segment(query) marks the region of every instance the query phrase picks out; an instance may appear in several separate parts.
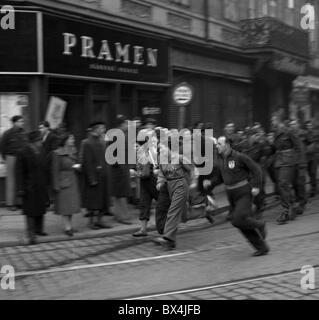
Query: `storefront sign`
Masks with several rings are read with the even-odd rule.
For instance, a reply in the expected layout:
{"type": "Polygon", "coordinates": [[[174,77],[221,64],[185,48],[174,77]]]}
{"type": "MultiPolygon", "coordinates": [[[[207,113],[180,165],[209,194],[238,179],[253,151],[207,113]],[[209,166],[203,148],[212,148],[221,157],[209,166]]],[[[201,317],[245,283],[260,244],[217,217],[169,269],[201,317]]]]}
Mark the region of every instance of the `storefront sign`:
{"type": "Polygon", "coordinates": [[[173,99],[175,103],[179,106],[185,106],[189,104],[192,101],[193,97],[193,89],[189,84],[185,83],[180,83],[174,88],[173,93],[173,99]]]}
{"type": "Polygon", "coordinates": [[[104,78],[130,80],[150,82],[168,82],[168,47],[165,41],[160,39],[146,37],[131,33],[120,31],[115,28],[113,29],[84,22],[66,19],[44,14],[43,21],[44,72],[48,73],[100,78],[104,78]]]}

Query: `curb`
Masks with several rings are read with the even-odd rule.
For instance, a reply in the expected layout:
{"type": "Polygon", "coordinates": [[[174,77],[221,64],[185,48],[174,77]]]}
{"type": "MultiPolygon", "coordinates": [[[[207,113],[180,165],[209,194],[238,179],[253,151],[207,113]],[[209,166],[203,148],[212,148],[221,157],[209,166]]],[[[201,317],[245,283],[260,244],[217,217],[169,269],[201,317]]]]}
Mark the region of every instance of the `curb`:
{"type": "MultiPolygon", "coordinates": [[[[106,232],[102,232],[93,234],[76,234],[71,238],[65,235],[47,236],[49,237],[38,239],[37,244],[43,244],[47,243],[67,241],[80,240],[111,237],[114,236],[119,236],[128,234],[133,233],[139,230],[140,226],[136,224],[130,227],[120,230],[110,230],[106,232]]],[[[22,240],[13,240],[11,241],[5,241],[0,243],[0,248],[6,247],[25,246],[29,246],[26,242],[22,240]]],[[[227,206],[221,207],[215,210],[213,216],[217,216],[229,210],[230,206],[228,204],[227,206]]],[[[156,231],[155,225],[153,225],[148,228],[148,232],[152,232],[156,231]]],[[[185,226],[181,232],[185,232],[194,228],[194,226],[190,227],[185,226]]],[[[212,227],[216,225],[220,225],[228,222],[226,219],[222,222],[217,224],[213,224],[212,227]]],[[[266,198],[267,198],[275,194],[274,193],[266,194],[266,198]]],[[[199,220],[199,222],[203,218],[198,218],[191,221],[199,220]]],[[[269,207],[267,205],[266,209],[269,207]]]]}

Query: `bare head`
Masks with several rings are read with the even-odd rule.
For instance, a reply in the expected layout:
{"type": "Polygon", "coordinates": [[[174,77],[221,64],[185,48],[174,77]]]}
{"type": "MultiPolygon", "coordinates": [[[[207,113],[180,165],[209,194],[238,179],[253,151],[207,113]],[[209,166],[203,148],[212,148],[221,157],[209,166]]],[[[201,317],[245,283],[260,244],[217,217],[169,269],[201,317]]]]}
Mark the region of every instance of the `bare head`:
{"type": "Polygon", "coordinates": [[[217,143],[217,149],[219,154],[222,155],[226,155],[230,153],[231,149],[230,141],[224,136],[222,136],[218,138],[217,143]]]}

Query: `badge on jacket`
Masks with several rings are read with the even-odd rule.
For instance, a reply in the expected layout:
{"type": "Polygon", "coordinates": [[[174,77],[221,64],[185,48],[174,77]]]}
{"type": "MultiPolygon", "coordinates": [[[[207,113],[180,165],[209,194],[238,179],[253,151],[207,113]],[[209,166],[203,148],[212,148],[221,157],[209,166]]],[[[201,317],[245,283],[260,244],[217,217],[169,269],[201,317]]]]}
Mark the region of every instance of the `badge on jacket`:
{"type": "Polygon", "coordinates": [[[235,167],[235,161],[233,160],[231,161],[230,162],[229,160],[228,165],[230,169],[234,169],[235,167]]]}

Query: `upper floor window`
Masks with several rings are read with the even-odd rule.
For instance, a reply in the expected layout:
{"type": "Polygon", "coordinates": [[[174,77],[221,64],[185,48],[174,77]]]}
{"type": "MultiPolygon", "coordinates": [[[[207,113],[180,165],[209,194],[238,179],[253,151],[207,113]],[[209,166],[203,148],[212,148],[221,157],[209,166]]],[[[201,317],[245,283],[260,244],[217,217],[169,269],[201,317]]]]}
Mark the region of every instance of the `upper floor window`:
{"type": "Polygon", "coordinates": [[[228,20],[235,21],[239,20],[238,19],[237,1],[235,0],[224,0],[223,4],[224,12],[224,18],[228,20]]]}

